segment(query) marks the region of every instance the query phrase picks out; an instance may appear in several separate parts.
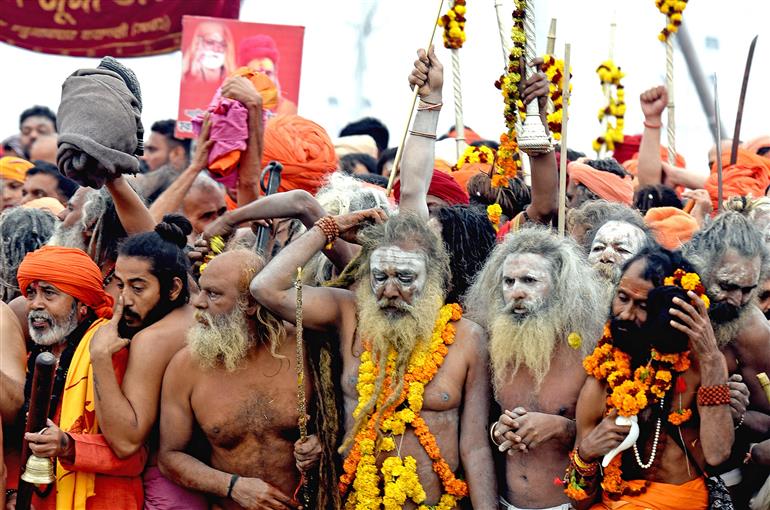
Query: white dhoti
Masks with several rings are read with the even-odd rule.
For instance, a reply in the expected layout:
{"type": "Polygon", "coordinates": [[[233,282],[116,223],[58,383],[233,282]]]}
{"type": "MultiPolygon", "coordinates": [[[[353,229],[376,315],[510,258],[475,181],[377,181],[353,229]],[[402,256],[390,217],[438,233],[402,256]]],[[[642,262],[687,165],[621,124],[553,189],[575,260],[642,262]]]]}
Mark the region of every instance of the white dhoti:
{"type": "Polygon", "coordinates": [[[501,496],[499,500],[501,508],[505,510],[571,510],[572,508],[570,504],[568,503],[552,507],[539,509],[526,509],[518,507],[509,503],[506,499],[501,496]]]}

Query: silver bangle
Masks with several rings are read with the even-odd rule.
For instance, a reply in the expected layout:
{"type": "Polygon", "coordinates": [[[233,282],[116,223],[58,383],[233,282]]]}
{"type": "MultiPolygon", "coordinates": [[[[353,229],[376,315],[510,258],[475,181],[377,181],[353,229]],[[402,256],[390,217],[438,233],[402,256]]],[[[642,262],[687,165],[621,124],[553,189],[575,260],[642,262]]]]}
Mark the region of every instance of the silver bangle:
{"type": "Polygon", "coordinates": [[[497,422],[492,423],[490,427],[489,433],[490,435],[490,439],[493,444],[499,448],[502,444],[497,442],[495,439],[494,434],[495,427],[498,425],[499,421],[495,421],[497,422]]]}

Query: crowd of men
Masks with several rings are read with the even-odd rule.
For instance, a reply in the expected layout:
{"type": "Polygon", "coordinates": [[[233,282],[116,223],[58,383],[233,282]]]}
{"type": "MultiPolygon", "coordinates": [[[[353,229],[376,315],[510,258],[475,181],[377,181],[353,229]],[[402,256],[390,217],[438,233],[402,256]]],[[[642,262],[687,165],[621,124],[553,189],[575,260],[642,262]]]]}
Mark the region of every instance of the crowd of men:
{"type": "MultiPolygon", "coordinates": [[[[619,145],[613,157],[596,159],[559,147],[529,157],[529,176],[498,180],[495,160],[448,161],[456,132],[437,137],[444,69],[432,51],[419,50],[409,81],[420,99],[398,168],[385,126],[371,117],[349,124],[335,140],[312,120],[267,111],[248,76],[226,78],[220,95],[246,107],[248,135],[234,155],[236,177],[209,171],[217,144],[226,144],[214,114],[203,117],[197,142],[175,138],[173,120],[155,122],[144,134],[139,83],[129,68],[108,57],[95,69],[80,69],[65,81],[59,111],[35,105],[21,113],[19,134],[4,140],[0,171],[3,201],[0,219],[0,416],[3,440],[0,456],[3,507],[16,508],[28,456],[51,460],[55,481],[31,487],[34,509],[287,509],[306,508],[643,509],[770,508],[770,397],[759,376],[770,367],[770,136],[738,144],[736,163],[730,164],[731,143],[726,141],[721,163],[710,153],[709,168],[668,162],[660,141],[661,119],[668,101],[665,87],[653,87],[640,95],[645,131],[619,145]],[[57,358],[46,428],[24,430],[31,409],[35,360],[45,351],[57,358]],[[568,158],[567,233],[557,233],[559,158],[568,158]],[[282,164],[280,188],[268,195],[262,170],[271,160],[282,164]],[[385,191],[390,173],[398,174],[392,197],[385,191]]],[[[545,130],[548,81],[543,73],[533,71],[522,85],[522,99],[538,102],[545,130]]],[[[465,127],[470,153],[499,146],[465,127]]]]}

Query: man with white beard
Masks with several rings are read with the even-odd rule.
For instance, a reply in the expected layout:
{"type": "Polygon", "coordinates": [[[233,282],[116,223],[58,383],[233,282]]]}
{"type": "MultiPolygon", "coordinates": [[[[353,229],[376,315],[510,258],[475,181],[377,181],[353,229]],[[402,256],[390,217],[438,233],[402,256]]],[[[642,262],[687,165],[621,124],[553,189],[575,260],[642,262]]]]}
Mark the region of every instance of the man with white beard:
{"type": "Polygon", "coordinates": [[[501,508],[554,509],[569,508],[568,501],[561,488],[551,481],[563,474],[575,436],[575,409],[579,393],[586,376],[581,364],[582,357],[593,348],[601,333],[604,307],[600,285],[576,244],[570,239],[560,237],[545,228],[526,228],[508,236],[494,251],[466,297],[470,317],[486,328],[490,338],[489,346],[495,397],[503,413],[490,429],[491,439],[502,453],[507,451],[505,474],[507,486],[501,493],[501,508]]]}
{"type": "MultiPolygon", "coordinates": [[[[709,313],[718,345],[726,359],[731,379],[733,418],[736,429],[736,440],[731,460],[720,468],[731,471],[723,476],[728,486],[738,485],[741,477],[738,469],[751,443],[764,439],[770,424],[770,405],[755,374],[763,372],[770,373],[770,325],[755,301],[758,287],[767,276],[770,257],[761,233],[746,216],[735,210],[722,213],[709,226],[697,233],[690,242],[684,245],[683,251],[700,272],[707,293],[712,303],[709,313]],[[743,384],[749,388],[747,396],[743,384]]],[[[732,491],[737,508],[745,507],[745,490],[732,491]]]]}
{"type": "MultiPolygon", "coordinates": [[[[254,252],[237,248],[217,256],[207,265],[199,281],[200,293],[191,300],[196,309],[196,321],[187,334],[187,345],[174,356],[165,373],[162,389],[159,466],[163,474],[178,484],[216,497],[217,508],[265,508],[286,509],[297,507],[293,495],[300,481],[300,470],[308,470],[320,456],[321,446],[315,435],[305,442],[298,440],[297,379],[294,334],[287,334],[284,323],[249,295],[249,281],[265,265],[254,252]],[[193,441],[193,429],[200,427],[212,451],[210,461],[206,463],[189,454],[187,448],[193,441]]],[[[305,377],[305,391],[310,403],[308,413],[312,414],[314,389],[311,377],[305,377]]],[[[326,498],[334,486],[332,479],[328,484],[318,484],[326,498]]],[[[327,500],[317,508],[334,506],[327,500]]]]}

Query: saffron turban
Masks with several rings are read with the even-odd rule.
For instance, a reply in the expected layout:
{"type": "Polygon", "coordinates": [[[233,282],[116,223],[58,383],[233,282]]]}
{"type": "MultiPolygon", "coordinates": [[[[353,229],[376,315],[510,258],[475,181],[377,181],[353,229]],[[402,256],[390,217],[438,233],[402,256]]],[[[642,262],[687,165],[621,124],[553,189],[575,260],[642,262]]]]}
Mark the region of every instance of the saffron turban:
{"type": "Polygon", "coordinates": [[[62,173],[84,186],[99,188],[109,179],[115,178],[125,173],[138,173],[140,161],[135,157],[143,154],[143,128],[141,120],[142,102],[138,80],[132,71],[110,57],[105,57],[96,69],[80,69],[67,78],[62,86],[61,100],[57,116],[58,138],[57,166],[62,173]]]}
{"type": "Polygon", "coordinates": [[[336,170],[338,162],[332,142],[326,131],[318,124],[296,115],[282,115],[270,119],[265,127],[262,166],[265,167],[272,159],[283,164],[281,184],[278,191],[287,191],[295,189],[303,189],[313,194],[323,185],[328,175],[336,170]]]}
{"type": "Polygon", "coordinates": [[[19,266],[17,274],[17,278],[21,292],[26,298],[29,285],[35,281],[44,281],[53,285],[58,289],[90,307],[99,318],[112,318],[114,299],[104,291],[101,272],[98,266],[90,259],[86,253],[79,249],[50,246],[45,246],[35,251],[27,254],[19,266]]]}
{"type": "MultiPolygon", "coordinates": [[[[739,148],[735,165],[730,165],[730,152],[722,153],[723,175],[723,200],[735,196],[746,196],[750,195],[755,198],[765,196],[765,191],[770,185],[770,164],[767,159],[745,149],[739,148]]],[[[705,188],[711,197],[714,210],[718,210],[718,185],[717,166],[716,161],[711,169],[711,174],[706,183],[705,188]]]]}
{"type": "Polygon", "coordinates": [[[583,163],[572,162],[567,167],[570,180],[583,185],[601,198],[613,202],[623,203],[630,206],[633,201],[633,186],[632,179],[628,178],[624,178],[606,171],[597,170],[583,163]]]}
{"type": "MultiPolygon", "coordinates": [[[[469,197],[467,191],[461,187],[455,179],[449,174],[438,170],[434,170],[429,188],[427,194],[434,196],[446,202],[450,205],[469,205],[469,197]]],[[[400,202],[401,180],[400,179],[394,184],[393,193],[397,203],[400,202]]]]}
{"type": "Polygon", "coordinates": [[[462,188],[467,191],[469,182],[475,175],[482,174],[489,176],[492,166],[490,163],[465,163],[458,171],[452,172],[451,175],[462,188]]]}
{"type": "Polygon", "coordinates": [[[659,207],[649,209],[644,218],[645,223],[653,232],[658,243],[665,248],[672,251],[678,249],[685,243],[691,239],[693,235],[699,228],[697,221],[689,214],[680,209],[673,207],[659,207]]]}
{"type": "Polygon", "coordinates": [[[243,66],[247,65],[253,60],[259,58],[268,58],[276,65],[278,64],[279,56],[275,41],[269,35],[260,34],[242,40],[239,45],[239,64],[243,66]]]}
{"type": "Polygon", "coordinates": [[[0,158],[0,178],[11,180],[23,183],[25,180],[27,170],[33,167],[35,165],[30,162],[21,158],[11,156],[8,156],[0,158]]]}

